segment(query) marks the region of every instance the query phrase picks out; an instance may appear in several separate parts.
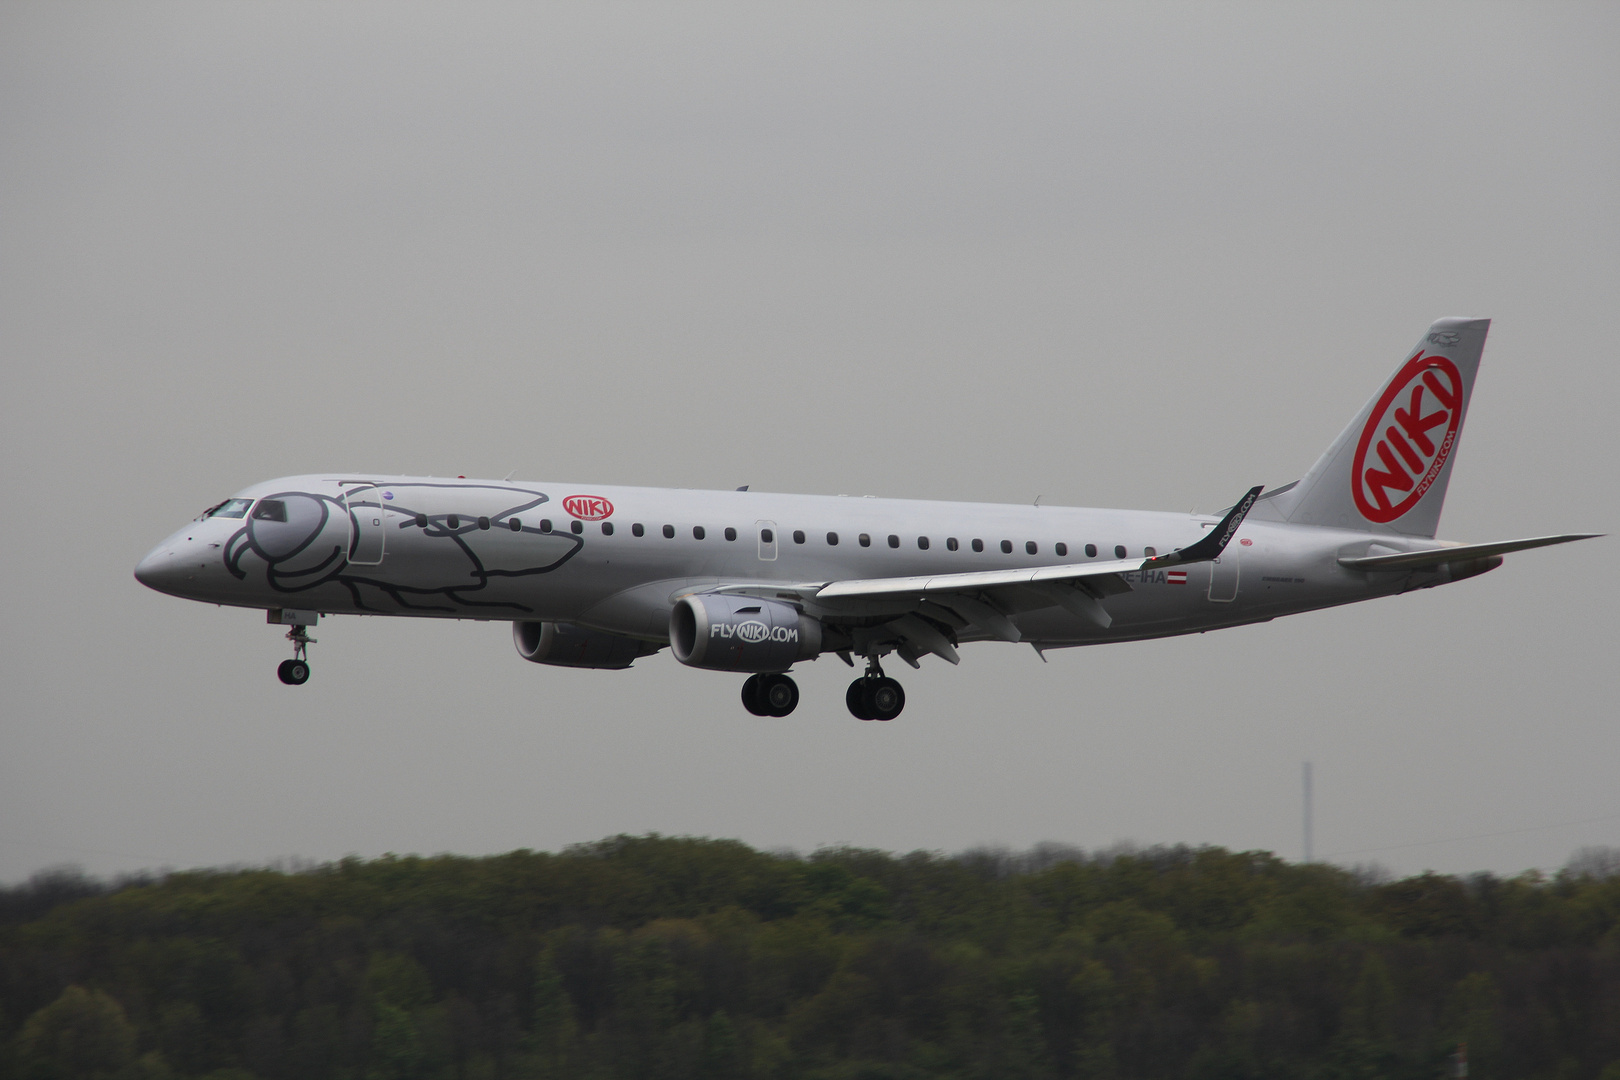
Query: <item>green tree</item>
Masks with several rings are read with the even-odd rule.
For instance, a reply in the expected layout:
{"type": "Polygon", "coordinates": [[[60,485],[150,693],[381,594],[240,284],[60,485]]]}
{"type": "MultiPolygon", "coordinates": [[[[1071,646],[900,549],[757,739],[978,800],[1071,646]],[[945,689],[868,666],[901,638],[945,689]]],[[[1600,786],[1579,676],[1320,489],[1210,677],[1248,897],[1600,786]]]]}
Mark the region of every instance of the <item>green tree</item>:
{"type": "Polygon", "coordinates": [[[540,955],[534,982],[534,1026],[531,1041],[538,1076],[546,1078],[567,1076],[578,1033],[575,1009],[550,949],[546,949],[540,955]]]}
{"type": "Polygon", "coordinates": [[[704,1027],[698,1068],[696,1074],[699,1080],[737,1080],[747,1074],[743,1050],[735,1025],[724,1010],[718,1010],[709,1017],[704,1027]]]}
{"type": "Polygon", "coordinates": [[[1486,1080],[1497,1074],[1498,1058],[1502,1048],[1501,1025],[1501,994],[1491,973],[1479,971],[1464,977],[1453,988],[1444,1012],[1441,1042],[1448,1048],[1458,1042],[1467,1044],[1471,1075],[1486,1080]]]}
{"type": "Polygon", "coordinates": [[[1113,1015],[1119,1000],[1119,992],[1111,969],[1099,960],[1091,959],[1070,979],[1069,992],[1079,1009],[1079,1031],[1074,1046],[1075,1074],[1085,1080],[1106,1080],[1117,1074],[1112,1036],[1113,1015]]]}
{"type": "Polygon", "coordinates": [[[377,1006],[371,1048],[370,1066],[367,1072],[368,1080],[416,1080],[424,1074],[427,1057],[421,1032],[409,1012],[397,1005],[382,1003],[377,1006]]]}
{"type": "Polygon", "coordinates": [[[658,1078],[672,1075],[677,1065],[671,1039],[677,1018],[677,986],[675,965],[668,945],[656,937],[629,940],[623,943],[614,959],[614,1005],[611,1025],[620,1074],[638,1078],[658,1078]]]}
{"type": "Polygon", "coordinates": [[[1397,1005],[1396,992],[1386,964],[1378,954],[1372,953],[1364,962],[1360,973],[1346,1000],[1341,1021],[1341,1031],[1348,1035],[1377,1043],[1387,1042],[1393,1035],[1397,1005]]]}
{"type": "Polygon", "coordinates": [[[431,983],[425,971],[413,957],[401,953],[379,952],[371,956],[366,975],[366,987],[376,1001],[408,1010],[419,1008],[431,1002],[433,995],[431,983]]]}
{"type": "Polygon", "coordinates": [[[24,1024],[18,1039],[21,1061],[27,1075],[43,1080],[103,1080],[134,1062],[137,1033],[120,1004],[106,993],[71,984],[55,1001],[34,1013],[24,1024]]]}
{"type": "Polygon", "coordinates": [[[1039,1015],[1039,1001],[1034,993],[1024,990],[1012,995],[1008,1002],[1004,1048],[1001,1061],[996,1070],[996,1076],[1012,1080],[1032,1080],[1047,1075],[1048,1058],[1046,1042],[1039,1015]]]}

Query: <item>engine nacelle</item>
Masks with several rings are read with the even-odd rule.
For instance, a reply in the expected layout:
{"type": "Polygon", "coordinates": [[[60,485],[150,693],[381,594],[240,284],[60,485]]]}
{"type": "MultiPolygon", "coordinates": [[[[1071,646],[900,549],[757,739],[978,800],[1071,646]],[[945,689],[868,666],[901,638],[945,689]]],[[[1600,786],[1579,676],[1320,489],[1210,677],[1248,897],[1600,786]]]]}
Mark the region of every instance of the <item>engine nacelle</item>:
{"type": "Polygon", "coordinates": [[[673,608],[670,623],[670,643],[676,659],[690,666],[728,671],[783,672],[796,661],[813,658],[822,650],[822,627],[818,620],[808,617],[789,604],[748,597],[720,595],[684,596],[673,608]]]}
{"type": "Polygon", "coordinates": [[[636,658],[657,652],[663,646],[630,637],[583,628],[571,623],[517,621],[513,623],[514,643],[519,654],[530,662],[575,668],[618,669],[628,668],[636,658]]]}

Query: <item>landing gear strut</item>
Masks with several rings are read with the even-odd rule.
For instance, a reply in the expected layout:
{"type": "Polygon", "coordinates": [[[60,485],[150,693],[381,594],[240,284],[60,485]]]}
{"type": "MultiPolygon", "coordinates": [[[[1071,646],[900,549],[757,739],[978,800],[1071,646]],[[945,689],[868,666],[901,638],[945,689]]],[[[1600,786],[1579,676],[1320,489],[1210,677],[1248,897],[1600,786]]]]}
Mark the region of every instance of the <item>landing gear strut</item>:
{"type": "Polygon", "coordinates": [[[874,656],[868,658],[866,676],[852,682],[846,693],[846,704],[852,715],[861,720],[889,721],[897,717],[904,708],[905,696],[903,689],[896,680],[884,676],[878,658],[874,656]]]}
{"type": "Polygon", "coordinates": [[[286,685],[302,685],[309,679],[310,669],[306,653],[307,646],[316,643],[316,639],[310,638],[307,634],[307,627],[303,625],[293,625],[285,637],[294,644],[294,658],[282,662],[278,667],[278,678],[286,685]]]}
{"type": "Polygon", "coordinates": [[[781,673],[763,673],[750,676],[743,685],[741,695],[744,706],[751,713],[757,716],[786,717],[796,708],[800,696],[796,683],[788,675],[781,673]]]}

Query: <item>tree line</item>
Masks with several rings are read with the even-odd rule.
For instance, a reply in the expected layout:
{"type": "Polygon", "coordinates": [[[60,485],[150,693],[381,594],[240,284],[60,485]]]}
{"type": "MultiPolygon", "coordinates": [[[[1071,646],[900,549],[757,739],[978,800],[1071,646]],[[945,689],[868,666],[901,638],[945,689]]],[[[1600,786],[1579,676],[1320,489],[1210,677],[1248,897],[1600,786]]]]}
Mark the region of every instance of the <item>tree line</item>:
{"type": "Polygon", "coordinates": [[[800,858],[725,840],[620,836],[556,853],[351,859],[307,869],[194,871],[109,884],[57,872],[0,892],[0,1076],[30,1080],[471,1080],[569,1078],[838,1080],[1132,1078],[1435,1078],[1465,1042],[1472,1078],[1620,1079],[1620,866],[1602,851],[1554,876],[1422,875],[1393,881],[1321,864],[1290,864],[1267,853],[1179,847],[1089,855],[1070,849],[899,855],[841,847],[800,858]]]}

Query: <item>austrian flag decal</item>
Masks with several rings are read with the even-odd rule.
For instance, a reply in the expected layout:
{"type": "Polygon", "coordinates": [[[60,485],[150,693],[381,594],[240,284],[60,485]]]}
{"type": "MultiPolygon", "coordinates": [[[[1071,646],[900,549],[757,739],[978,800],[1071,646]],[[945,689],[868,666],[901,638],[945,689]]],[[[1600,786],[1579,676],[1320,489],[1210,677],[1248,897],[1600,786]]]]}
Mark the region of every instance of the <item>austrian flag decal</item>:
{"type": "Polygon", "coordinates": [[[1461,420],[1462,379],[1455,365],[1443,355],[1424,356],[1421,350],[1399,371],[1375,405],[1361,434],[1353,460],[1351,483],[1354,504],[1365,519],[1379,524],[1393,522],[1418,504],[1438,477],[1454,447],[1461,420]]]}
{"type": "Polygon", "coordinates": [[[1166,579],[1168,584],[1177,585],[1184,585],[1187,581],[1187,570],[1168,570],[1166,579]]]}
{"type": "Polygon", "coordinates": [[[588,521],[604,520],[612,515],[614,508],[610,501],[601,497],[582,495],[571,495],[562,500],[563,509],[575,518],[588,521]]]}

